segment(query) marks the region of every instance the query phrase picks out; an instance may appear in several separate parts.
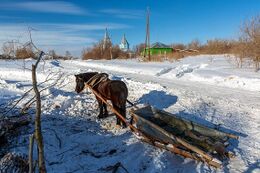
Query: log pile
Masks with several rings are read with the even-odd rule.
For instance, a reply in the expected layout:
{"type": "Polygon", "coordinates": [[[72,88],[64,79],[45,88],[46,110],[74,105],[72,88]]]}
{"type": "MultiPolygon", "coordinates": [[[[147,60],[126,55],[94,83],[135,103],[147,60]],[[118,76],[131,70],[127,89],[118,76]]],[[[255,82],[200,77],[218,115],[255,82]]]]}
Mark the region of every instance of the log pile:
{"type": "Polygon", "coordinates": [[[28,159],[22,156],[12,153],[7,153],[0,161],[0,172],[3,173],[28,173],[29,168],[28,165],[28,159]]]}
{"type": "Polygon", "coordinates": [[[0,147],[1,147],[8,143],[9,140],[18,133],[18,130],[20,127],[28,125],[30,123],[30,119],[28,115],[23,115],[19,116],[7,117],[0,119],[0,147]]]}

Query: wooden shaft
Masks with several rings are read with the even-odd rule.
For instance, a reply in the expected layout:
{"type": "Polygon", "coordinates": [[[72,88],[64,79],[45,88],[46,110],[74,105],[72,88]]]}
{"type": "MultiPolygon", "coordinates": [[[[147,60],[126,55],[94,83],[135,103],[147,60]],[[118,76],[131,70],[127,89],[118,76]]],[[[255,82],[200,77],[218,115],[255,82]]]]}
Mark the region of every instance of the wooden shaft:
{"type": "Polygon", "coordinates": [[[186,158],[190,158],[196,160],[208,163],[208,164],[217,168],[220,168],[221,166],[221,164],[217,162],[216,162],[213,160],[210,161],[204,160],[201,158],[195,155],[194,155],[187,151],[180,149],[173,145],[172,146],[168,146],[162,143],[157,141],[153,142],[150,138],[143,134],[142,133],[142,138],[141,140],[149,144],[169,151],[182,156],[186,158]]]}

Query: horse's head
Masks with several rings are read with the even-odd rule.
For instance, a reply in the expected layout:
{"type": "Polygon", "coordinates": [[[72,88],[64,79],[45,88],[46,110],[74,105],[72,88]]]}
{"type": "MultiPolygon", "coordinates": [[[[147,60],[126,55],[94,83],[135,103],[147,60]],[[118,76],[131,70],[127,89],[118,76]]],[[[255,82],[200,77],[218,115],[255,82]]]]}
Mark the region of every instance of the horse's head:
{"type": "Polygon", "coordinates": [[[75,90],[78,94],[79,93],[83,90],[84,90],[85,86],[85,82],[88,82],[91,78],[97,74],[99,73],[97,72],[86,72],[88,73],[83,73],[75,75],[76,79],[76,86],[75,90]]]}
{"type": "Polygon", "coordinates": [[[75,91],[78,93],[80,93],[84,88],[85,87],[84,80],[80,75],[75,75],[76,79],[76,86],[75,91]]]}

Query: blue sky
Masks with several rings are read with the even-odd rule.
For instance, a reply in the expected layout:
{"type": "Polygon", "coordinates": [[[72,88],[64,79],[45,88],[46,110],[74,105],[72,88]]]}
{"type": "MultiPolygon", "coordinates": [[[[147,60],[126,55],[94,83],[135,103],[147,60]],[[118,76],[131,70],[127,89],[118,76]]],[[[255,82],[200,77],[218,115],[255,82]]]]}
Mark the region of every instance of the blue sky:
{"type": "Polygon", "coordinates": [[[186,43],[194,39],[199,39],[202,43],[209,39],[219,38],[236,39],[239,33],[239,28],[243,21],[260,14],[260,0],[88,0],[54,1],[0,0],[0,44],[6,41],[13,40],[18,40],[21,42],[28,40],[28,35],[27,28],[30,27],[34,28],[33,37],[37,45],[45,50],[54,49],[58,52],[63,53],[68,50],[79,57],[83,48],[90,46],[102,38],[104,34],[104,29],[107,27],[114,44],[118,44],[125,33],[131,47],[145,41],[145,11],[148,5],[151,11],[151,42],[159,41],[167,44],[179,42],[180,43],[186,43]]]}

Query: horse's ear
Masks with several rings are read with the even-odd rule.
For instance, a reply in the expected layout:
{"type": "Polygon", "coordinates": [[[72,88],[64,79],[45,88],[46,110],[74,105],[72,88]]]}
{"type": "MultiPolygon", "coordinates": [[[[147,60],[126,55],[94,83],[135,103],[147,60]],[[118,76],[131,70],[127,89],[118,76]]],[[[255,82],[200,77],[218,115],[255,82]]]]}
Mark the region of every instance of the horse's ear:
{"type": "Polygon", "coordinates": [[[73,76],[77,77],[75,78],[81,80],[82,80],[82,77],[78,74],[73,76]]]}
{"type": "Polygon", "coordinates": [[[77,79],[82,80],[83,80],[82,75],[78,74],[76,75],[74,75],[77,79]]]}

